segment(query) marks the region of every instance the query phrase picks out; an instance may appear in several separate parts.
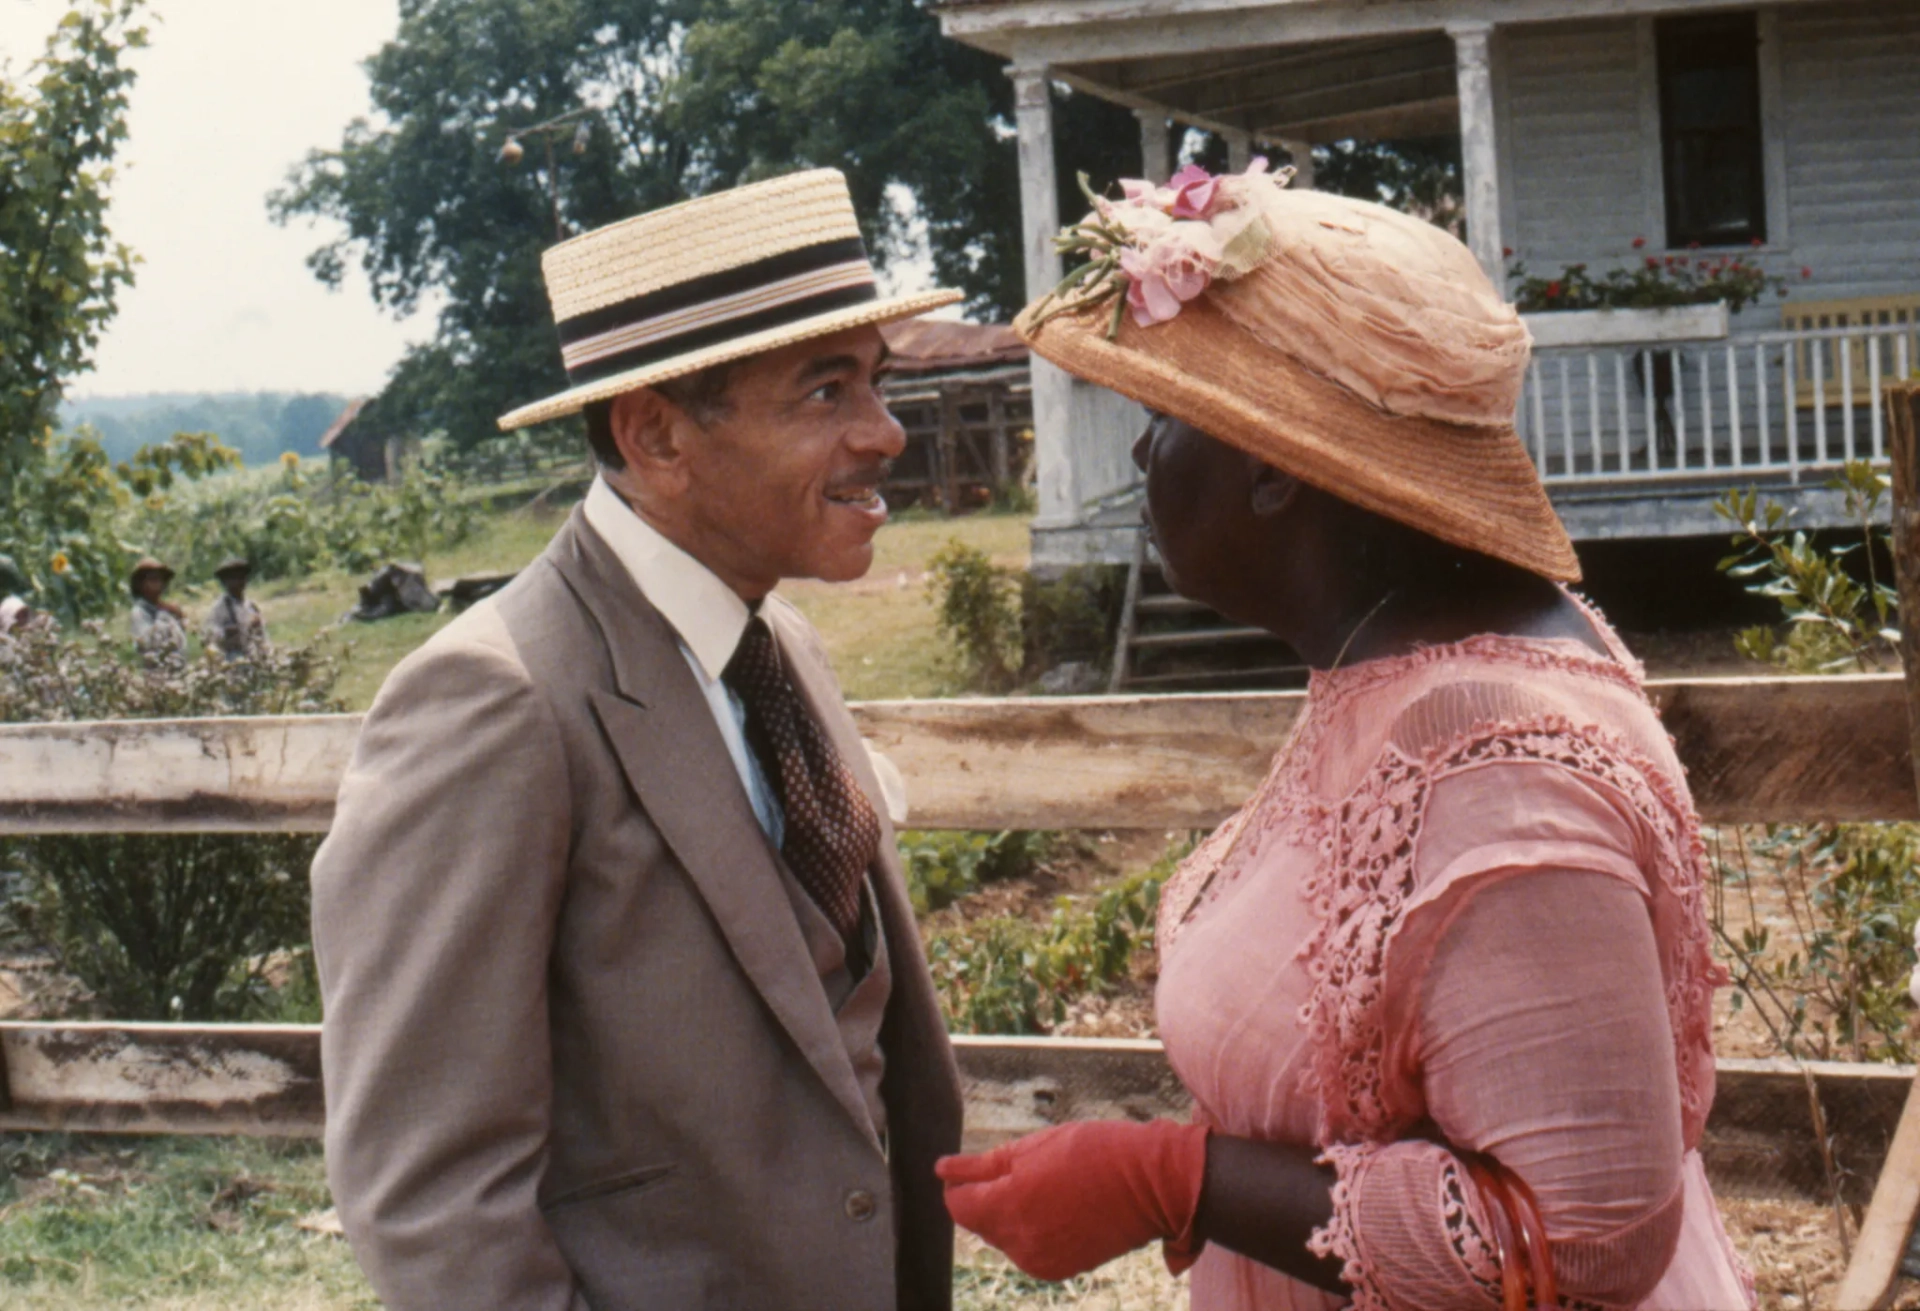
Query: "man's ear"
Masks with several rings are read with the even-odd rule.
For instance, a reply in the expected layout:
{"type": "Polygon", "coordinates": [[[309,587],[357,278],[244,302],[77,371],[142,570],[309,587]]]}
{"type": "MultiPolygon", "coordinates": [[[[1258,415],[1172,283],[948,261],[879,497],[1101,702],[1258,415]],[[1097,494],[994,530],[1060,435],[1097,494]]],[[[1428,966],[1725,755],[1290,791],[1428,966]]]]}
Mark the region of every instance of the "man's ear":
{"type": "Polygon", "coordinates": [[[684,443],[690,425],[678,407],[653,388],[642,388],[616,397],[610,416],[611,435],[628,471],[647,483],[657,486],[677,484],[686,478],[686,449],[684,443]]]}
{"type": "Polygon", "coordinates": [[[1253,466],[1251,472],[1250,509],[1256,518],[1266,518],[1281,514],[1293,500],[1301,485],[1297,479],[1249,454],[1248,459],[1253,466]]]}

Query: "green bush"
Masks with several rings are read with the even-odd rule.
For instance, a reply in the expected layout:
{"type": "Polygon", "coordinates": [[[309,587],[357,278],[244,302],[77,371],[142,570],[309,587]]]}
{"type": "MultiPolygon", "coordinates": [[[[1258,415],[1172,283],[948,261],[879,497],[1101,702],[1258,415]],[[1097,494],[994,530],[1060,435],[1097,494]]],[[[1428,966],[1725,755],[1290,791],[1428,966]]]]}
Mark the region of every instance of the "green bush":
{"type": "Polygon", "coordinates": [[[1062,660],[1103,661],[1110,646],[1119,600],[1111,571],[1079,567],[1051,579],[998,566],[983,552],[951,538],[929,563],[928,588],[942,634],[952,643],[954,660],[965,687],[1001,695],[1062,660]]]}
{"type": "MultiPolygon", "coordinates": [[[[93,993],[95,1009],[109,1018],[133,1020],[244,1019],[281,1004],[271,995],[270,974],[307,940],[309,904],[307,870],[319,839],[302,835],[190,835],[106,834],[19,838],[0,845],[0,864],[21,876],[8,910],[21,925],[55,951],[65,969],[93,993]]],[[[0,665],[0,721],[58,721],[224,715],[317,713],[340,709],[329,695],[336,668],[317,647],[256,651],[237,658],[176,658],[146,667],[90,624],[76,638],[36,625],[15,637],[0,665]]]]}
{"type": "MultiPolygon", "coordinates": [[[[1771,825],[1753,842],[1737,830],[1718,838],[1712,924],[1734,974],[1734,1005],[1753,1009],[1784,1054],[1821,1059],[1912,1061],[1915,1051],[1908,985],[1914,964],[1913,929],[1920,916],[1920,827],[1908,824],[1771,825]],[[1738,933],[1729,928],[1728,898],[1745,900],[1738,933]],[[1770,910],[1762,915],[1756,889],[1770,910]]],[[[1887,530],[1875,523],[1889,480],[1865,462],[1854,461],[1828,485],[1843,494],[1849,516],[1860,526],[1859,539],[1829,546],[1789,528],[1787,511],[1750,490],[1723,498],[1715,510],[1736,527],[1735,549],[1719,567],[1781,606],[1786,631],[1757,626],[1736,637],[1741,652],[1789,673],[1873,671],[1896,659],[1898,593],[1879,565],[1888,554],[1887,530]]]]}
{"type": "Polygon", "coordinates": [[[950,1028],[959,1033],[1039,1034],[1065,1019],[1070,1004],[1081,995],[1106,992],[1130,974],[1135,953],[1152,948],[1160,891],[1191,845],[1181,843],[1150,868],[1116,880],[1090,895],[1061,898],[1045,923],[1014,916],[987,917],[932,936],[928,944],[929,961],[950,1028]]]}
{"type": "Polygon", "coordinates": [[[29,445],[34,457],[19,467],[0,507],[0,588],[21,588],[29,601],[71,623],[126,607],[128,572],[141,548],[128,539],[123,521],[134,506],[164,503],[166,493],[177,485],[231,466],[238,457],[207,434],[179,434],[168,443],[141,448],[129,462],[112,462],[88,428],[69,436],[44,435],[29,445]]]}
{"type": "Polygon", "coordinates": [[[1023,876],[1032,872],[1050,851],[1055,835],[1044,831],[1004,831],[993,834],[976,832],[907,830],[897,836],[913,907],[921,916],[938,910],[976,891],[984,883],[1023,876]]]}
{"type": "Polygon", "coordinates": [[[929,561],[928,593],[937,606],[939,631],[953,643],[955,660],[969,688],[1002,694],[1017,684],[1023,662],[1019,578],[1015,572],[995,565],[984,552],[951,538],[929,561]]]}
{"type": "Polygon", "coordinates": [[[251,561],[256,579],[297,577],[331,567],[361,574],[393,559],[422,560],[429,551],[453,546],[471,535],[479,510],[461,480],[432,461],[414,461],[392,482],[369,484],[341,468],[316,477],[310,465],[289,454],[271,471],[249,471],[206,482],[175,497],[151,497],[132,514],[124,532],[192,580],[206,578],[223,558],[237,554],[251,561]]]}

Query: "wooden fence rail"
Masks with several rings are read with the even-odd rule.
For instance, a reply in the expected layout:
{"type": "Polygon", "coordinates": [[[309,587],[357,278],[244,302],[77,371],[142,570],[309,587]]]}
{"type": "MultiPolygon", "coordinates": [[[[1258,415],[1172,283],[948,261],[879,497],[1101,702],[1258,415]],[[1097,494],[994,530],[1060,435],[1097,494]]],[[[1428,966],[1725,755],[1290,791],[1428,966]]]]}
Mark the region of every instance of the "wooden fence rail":
{"type": "MultiPolygon", "coordinates": [[[[1253,792],[1299,711],[1302,693],[877,702],[852,708],[864,734],[899,766],[908,783],[910,821],[915,827],[990,830],[1206,827],[1218,822],[1253,792]]],[[[361,721],[356,715],[0,726],[0,834],[125,831],[324,831],[361,721]]],[[[1701,814],[1710,822],[1920,819],[1913,787],[1901,679],[1890,674],[1831,678],[1747,678],[1653,681],[1648,688],[1675,739],[1701,814]]]]}
{"type": "MultiPolygon", "coordinates": [[[[0,1111],[0,1130],[318,1137],[325,1122],[317,1026],[124,1024],[108,1023],[0,1023],[0,1046],[8,1071],[11,1103],[0,1111]]],[[[1913,1067],[1812,1063],[1803,1069],[1779,1060],[1721,1060],[1717,1096],[1702,1149],[1716,1187],[1722,1193],[1828,1197],[1824,1168],[1812,1127],[1809,1080],[1820,1099],[1846,1196],[1864,1202],[1874,1183],[1914,1076],[1913,1067]]],[[[1189,1102],[1156,1041],[957,1036],[955,1040],[966,1099],[967,1144],[973,1151],[1052,1124],[1084,1119],[1185,1115],[1189,1102]]]]}
{"type": "MultiPolygon", "coordinates": [[[[863,732],[906,776],[913,826],[951,829],[1208,827],[1252,793],[1300,710],[1300,693],[868,703],[853,707],[863,732]]],[[[98,832],[324,832],[361,721],[357,715],[0,726],[0,835],[98,832]]],[[[317,1136],[324,1122],[317,1028],[141,1024],[0,1023],[0,1129],[317,1136]]],[[[1711,822],[1918,819],[1899,676],[1654,681],[1648,687],[1675,739],[1702,815],[1711,822]]],[[[1824,1195],[1824,1171],[1811,1127],[1810,1096],[1820,1098],[1847,1194],[1862,1199],[1876,1177],[1913,1073],[1909,1068],[1724,1061],[1706,1154],[1719,1188],[1824,1195]]],[[[1156,1043],[958,1038],[974,1145],[1069,1119],[1178,1113],[1185,1099],[1156,1043]]]]}

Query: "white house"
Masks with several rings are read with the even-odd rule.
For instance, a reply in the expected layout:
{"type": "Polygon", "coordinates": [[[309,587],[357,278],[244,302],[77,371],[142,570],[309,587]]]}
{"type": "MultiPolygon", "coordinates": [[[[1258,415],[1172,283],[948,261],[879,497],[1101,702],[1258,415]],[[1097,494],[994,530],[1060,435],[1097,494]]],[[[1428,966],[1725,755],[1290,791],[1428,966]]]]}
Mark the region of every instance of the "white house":
{"type": "MultiPolygon", "coordinates": [[[[1849,456],[1882,457],[1881,386],[1920,364],[1920,0],[1364,0],[948,0],[939,13],[948,36],[1005,56],[1016,87],[1029,290],[1038,295],[1057,281],[1055,161],[1050,128],[1050,80],[1136,109],[1149,171],[1166,170],[1171,132],[1184,124],[1222,132],[1239,159],[1259,148],[1303,162],[1312,143],[1460,133],[1469,245],[1499,283],[1516,259],[1535,272],[1736,250],[1791,278],[1792,294],[1730,316],[1698,311],[1658,320],[1630,312],[1597,322],[1535,315],[1536,359],[1517,420],[1576,538],[1687,535],[1718,531],[1709,503],[1722,488],[1756,481],[1799,503],[1807,522],[1831,521],[1837,506],[1820,485],[1849,456]]],[[[1051,563],[1127,559],[1134,549],[1127,449],[1140,424],[1138,408],[1036,362],[1033,384],[1041,507],[1035,523],[1036,559],[1051,563]]]]}

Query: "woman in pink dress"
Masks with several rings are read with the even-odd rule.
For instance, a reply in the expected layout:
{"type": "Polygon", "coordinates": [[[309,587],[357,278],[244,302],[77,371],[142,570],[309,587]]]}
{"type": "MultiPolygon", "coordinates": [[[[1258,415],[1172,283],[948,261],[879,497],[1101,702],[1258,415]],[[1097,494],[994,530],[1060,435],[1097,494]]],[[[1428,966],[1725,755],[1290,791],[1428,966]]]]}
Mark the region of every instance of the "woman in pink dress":
{"type": "Polygon", "coordinates": [[[1069,292],[1028,309],[1017,326],[1036,351],[1072,373],[1135,398],[1155,414],[1134,455],[1147,478],[1148,520],[1170,580],[1184,593],[1285,639],[1315,668],[1305,710],[1260,791],[1189,858],[1162,894],[1158,1020],[1169,1058],[1196,1102],[1193,1124],[1094,1122],[1062,1126],[941,1167],[953,1216],[1038,1276],[1062,1279],[1157,1239],[1175,1270],[1191,1267],[1193,1311],[1354,1308],[1429,1311],[1542,1305],[1699,1311],[1752,1306],[1751,1285],[1726,1239],[1697,1149],[1714,1091],[1710,1004],[1717,982],[1702,905],[1703,854],[1681,767],[1640,686],[1641,670],[1603,621],[1565,589],[1579,565],[1511,423],[1530,349],[1526,331],[1461,243],[1435,227],[1368,203],[1287,189],[1259,169],[1234,178],[1184,172],[1165,188],[1134,184],[1066,235],[1091,269],[1069,292]]]}

